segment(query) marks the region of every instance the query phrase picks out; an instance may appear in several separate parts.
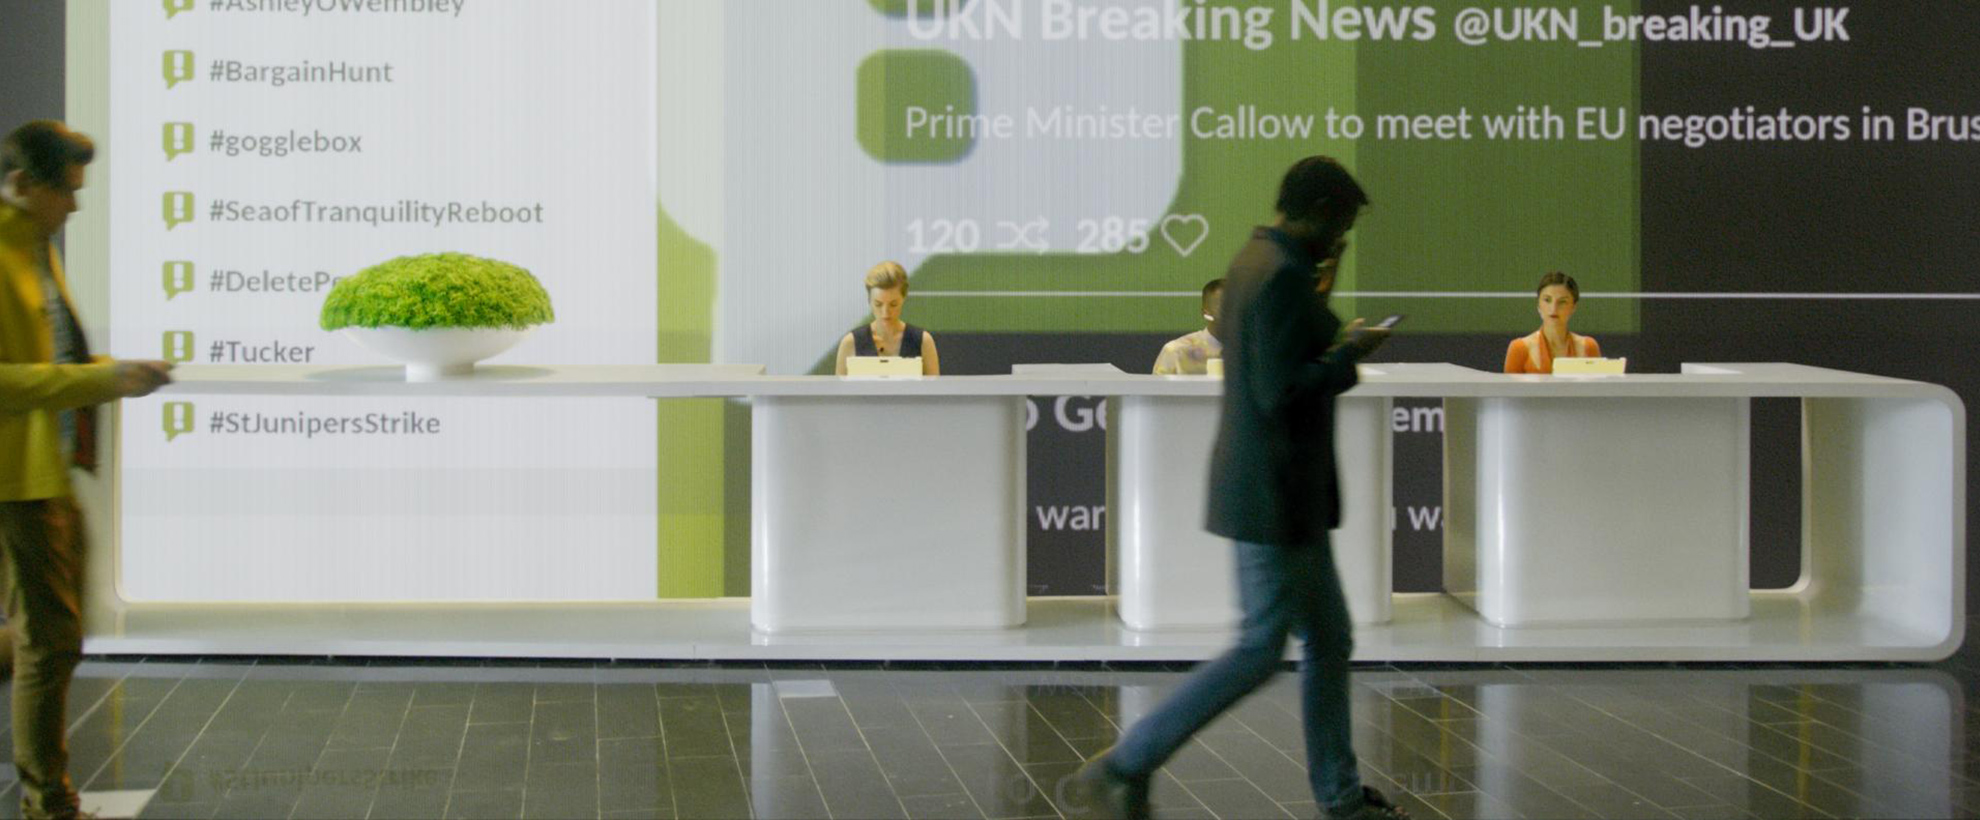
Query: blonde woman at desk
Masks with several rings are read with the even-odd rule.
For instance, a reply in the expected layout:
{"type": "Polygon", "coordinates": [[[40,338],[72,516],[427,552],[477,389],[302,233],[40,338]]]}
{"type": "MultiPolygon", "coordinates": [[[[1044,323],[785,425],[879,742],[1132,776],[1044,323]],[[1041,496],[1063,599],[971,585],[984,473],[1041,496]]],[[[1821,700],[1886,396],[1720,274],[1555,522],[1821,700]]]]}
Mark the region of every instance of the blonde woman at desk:
{"type": "Polygon", "coordinates": [[[926,376],[939,375],[939,357],[933,336],[921,328],[906,323],[900,318],[909,289],[907,272],[900,264],[886,260],[867,272],[864,283],[874,321],[855,329],[841,338],[837,351],[835,373],[841,376],[847,375],[847,359],[853,356],[882,356],[920,359],[922,374],[926,376]]]}
{"type": "Polygon", "coordinates": [[[1558,357],[1601,357],[1600,347],[1593,338],[1574,334],[1568,330],[1569,320],[1578,305],[1580,289],[1572,276],[1556,271],[1543,276],[1537,288],[1537,310],[1542,320],[1541,329],[1511,342],[1506,353],[1504,372],[1511,374],[1552,374],[1553,360],[1558,357]]]}

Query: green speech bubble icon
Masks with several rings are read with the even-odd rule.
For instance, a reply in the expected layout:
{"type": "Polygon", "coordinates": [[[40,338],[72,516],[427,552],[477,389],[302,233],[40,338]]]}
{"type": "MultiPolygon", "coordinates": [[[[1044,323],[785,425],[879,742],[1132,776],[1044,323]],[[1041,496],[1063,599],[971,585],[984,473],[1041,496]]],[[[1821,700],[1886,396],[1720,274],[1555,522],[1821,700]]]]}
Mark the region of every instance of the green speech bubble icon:
{"type": "Polygon", "coordinates": [[[192,291],[194,270],[192,261],[168,261],[163,264],[162,273],[163,285],[168,301],[179,294],[192,291]]]}
{"type": "Polygon", "coordinates": [[[168,231],[180,224],[193,221],[194,203],[193,195],[188,192],[174,191],[164,193],[162,203],[162,215],[168,231]]]}
{"type": "Polygon", "coordinates": [[[193,52],[186,50],[168,50],[163,53],[163,74],[168,90],[183,82],[192,80],[194,76],[193,64],[194,60],[193,52]]]}
{"type": "Polygon", "coordinates": [[[162,140],[163,149],[168,162],[183,154],[192,152],[194,148],[194,133],[192,124],[187,122],[168,122],[163,125],[162,140]]]}
{"type": "Polygon", "coordinates": [[[162,336],[162,358],[172,363],[185,363],[193,360],[194,344],[194,337],[191,331],[165,331],[162,336]]]}
{"type": "Polygon", "coordinates": [[[163,0],[163,7],[169,20],[178,14],[184,12],[194,10],[194,0],[163,0]]]}
{"type": "Polygon", "coordinates": [[[193,420],[194,406],[191,402],[176,401],[163,403],[162,424],[168,443],[177,437],[194,431],[193,420]]]}

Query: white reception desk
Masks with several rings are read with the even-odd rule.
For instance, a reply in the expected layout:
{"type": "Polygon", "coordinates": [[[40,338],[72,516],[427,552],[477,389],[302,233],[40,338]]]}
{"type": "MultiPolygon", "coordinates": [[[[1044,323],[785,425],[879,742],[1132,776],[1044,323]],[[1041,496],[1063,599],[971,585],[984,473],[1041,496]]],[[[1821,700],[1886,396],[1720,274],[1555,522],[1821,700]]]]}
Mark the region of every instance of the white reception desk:
{"type": "MultiPolygon", "coordinates": [[[[1206,658],[1224,648],[1234,592],[1228,546],[1200,532],[1204,478],[1220,385],[1215,379],[1100,373],[1088,369],[1008,376],[875,379],[764,376],[746,366],[667,365],[642,367],[485,367],[472,379],[412,384],[396,380],[396,368],[182,367],[172,393],[239,395],[740,398],[752,401],[752,599],[601,604],[134,604],[116,599],[114,578],[94,573],[90,652],[844,659],[1165,660],[1206,658]],[[1024,397],[1110,396],[1109,535],[1116,595],[1113,599],[1024,598],[1024,397]],[[904,480],[876,487],[858,456],[891,444],[904,480]]],[[[1514,377],[1447,365],[1375,364],[1339,405],[1347,526],[1334,540],[1357,629],[1356,659],[1483,661],[1552,660],[1929,660],[1949,655],[1964,637],[1965,417],[1958,397],[1935,385],[1791,365],[1691,365],[1681,374],[1586,378],[1514,377]],[[1447,410],[1446,584],[1452,594],[1390,594],[1388,406],[1395,397],[1443,397],[1447,410]],[[1788,591],[1746,590],[1746,405],[1753,397],[1800,397],[1804,410],[1804,579],[1788,591]]]]}

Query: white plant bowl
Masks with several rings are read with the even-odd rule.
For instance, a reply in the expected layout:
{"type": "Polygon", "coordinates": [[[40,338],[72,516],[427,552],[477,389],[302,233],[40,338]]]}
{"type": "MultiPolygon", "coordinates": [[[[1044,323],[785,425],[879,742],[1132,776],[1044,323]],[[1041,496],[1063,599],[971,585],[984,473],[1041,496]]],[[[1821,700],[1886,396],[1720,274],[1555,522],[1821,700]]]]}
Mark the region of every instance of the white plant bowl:
{"type": "Polygon", "coordinates": [[[382,326],[375,328],[349,327],[343,329],[344,334],[374,352],[404,362],[407,382],[417,382],[462,377],[472,374],[476,362],[502,353],[523,339],[532,328],[459,328],[411,329],[395,326],[382,326]]]}

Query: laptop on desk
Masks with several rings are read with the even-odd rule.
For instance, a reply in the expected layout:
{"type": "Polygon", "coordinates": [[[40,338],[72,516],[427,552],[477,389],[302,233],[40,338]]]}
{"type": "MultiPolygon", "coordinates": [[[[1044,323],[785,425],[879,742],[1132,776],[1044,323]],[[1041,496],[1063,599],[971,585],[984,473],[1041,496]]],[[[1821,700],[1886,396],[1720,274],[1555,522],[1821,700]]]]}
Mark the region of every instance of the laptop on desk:
{"type": "Polygon", "coordinates": [[[846,359],[848,376],[889,376],[893,377],[910,376],[918,377],[922,375],[922,359],[917,357],[875,356],[851,356],[846,359]]]}
{"type": "Polygon", "coordinates": [[[1627,358],[1571,357],[1558,357],[1553,360],[1553,375],[1623,375],[1626,370],[1627,358]]]}

